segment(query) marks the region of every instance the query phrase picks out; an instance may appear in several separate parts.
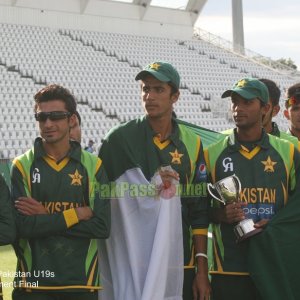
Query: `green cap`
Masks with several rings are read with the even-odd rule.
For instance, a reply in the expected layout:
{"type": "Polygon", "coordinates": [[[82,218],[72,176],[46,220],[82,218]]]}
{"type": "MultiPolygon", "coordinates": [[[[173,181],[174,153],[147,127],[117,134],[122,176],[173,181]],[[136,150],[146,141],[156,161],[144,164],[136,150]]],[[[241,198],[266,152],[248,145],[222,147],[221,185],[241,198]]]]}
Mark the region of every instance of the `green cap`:
{"type": "Polygon", "coordinates": [[[266,104],[268,103],[269,99],[269,94],[267,86],[262,82],[260,80],[253,78],[244,78],[235,83],[235,84],[232,89],[226,91],[222,94],[222,98],[230,97],[232,95],[232,91],[238,94],[242,97],[247,100],[251,100],[255,98],[257,98],[262,102],[266,104]]]}
{"type": "Polygon", "coordinates": [[[180,83],[180,77],[176,69],[170,64],[166,62],[157,61],[147,65],[141,72],[139,72],[135,78],[135,80],[141,80],[146,77],[144,76],[151,75],[153,76],[160,81],[164,82],[168,82],[178,89],[179,89],[180,83]]]}

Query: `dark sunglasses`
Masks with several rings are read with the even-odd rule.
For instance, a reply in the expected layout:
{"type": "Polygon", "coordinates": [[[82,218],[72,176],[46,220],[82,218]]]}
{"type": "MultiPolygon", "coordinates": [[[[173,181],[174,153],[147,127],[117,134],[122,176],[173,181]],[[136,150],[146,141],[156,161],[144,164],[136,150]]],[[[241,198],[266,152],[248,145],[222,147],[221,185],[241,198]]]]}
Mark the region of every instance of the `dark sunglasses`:
{"type": "Polygon", "coordinates": [[[70,112],[60,111],[53,111],[51,112],[41,112],[35,113],[35,117],[36,121],[43,122],[45,122],[48,118],[52,121],[55,121],[64,119],[71,116],[71,114],[70,112]]]}

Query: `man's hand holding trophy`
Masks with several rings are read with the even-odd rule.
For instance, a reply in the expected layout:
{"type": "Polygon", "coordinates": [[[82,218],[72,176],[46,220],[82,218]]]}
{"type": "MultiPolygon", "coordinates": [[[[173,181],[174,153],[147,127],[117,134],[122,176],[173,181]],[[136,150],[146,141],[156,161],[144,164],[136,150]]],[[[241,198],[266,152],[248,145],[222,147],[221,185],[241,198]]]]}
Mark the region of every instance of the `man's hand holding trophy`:
{"type": "Polygon", "coordinates": [[[226,223],[238,223],[234,228],[234,232],[237,238],[237,242],[240,242],[262,231],[262,228],[265,222],[255,225],[252,219],[247,219],[244,214],[243,210],[243,206],[248,204],[240,201],[241,183],[239,179],[236,175],[232,175],[218,181],[214,184],[208,183],[208,190],[212,197],[217,200],[221,202],[226,206],[222,210],[222,214],[217,218],[226,223]]]}

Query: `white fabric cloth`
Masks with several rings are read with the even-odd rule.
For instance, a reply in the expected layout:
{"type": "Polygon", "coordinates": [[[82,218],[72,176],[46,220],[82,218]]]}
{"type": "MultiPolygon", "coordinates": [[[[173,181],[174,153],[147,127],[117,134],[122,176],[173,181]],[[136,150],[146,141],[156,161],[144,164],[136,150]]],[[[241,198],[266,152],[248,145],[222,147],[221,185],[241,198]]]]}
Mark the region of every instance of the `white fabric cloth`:
{"type": "MultiPolygon", "coordinates": [[[[170,199],[165,199],[150,197],[130,197],[127,192],[124,198],[112,199],[112,219],[111,236],[106,242],[100,241],[99,246],[101,282],[104,289],[99,292],[99,300],[178,300],[182,299],[183,275],[183,251],[181,205],[180,199],[177,195],[170,199]]],[[[133,188],[133,184],[139,184],[150,185],[139,168],[126,171],[117,181],[118,184],[129,183],[129,188],[133,188]]]]}

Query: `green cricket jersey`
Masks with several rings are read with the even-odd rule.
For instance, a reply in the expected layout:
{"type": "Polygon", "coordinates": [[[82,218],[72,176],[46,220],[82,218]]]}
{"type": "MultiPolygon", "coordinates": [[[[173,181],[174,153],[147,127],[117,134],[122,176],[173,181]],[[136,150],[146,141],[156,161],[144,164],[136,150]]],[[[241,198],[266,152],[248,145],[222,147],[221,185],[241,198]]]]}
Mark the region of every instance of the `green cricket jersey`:
{"type": "MultiPolygon", "coordinates": [[[[283,208],[289,198],[295,191],[300,189],[300,182],[296,174],[299,174],[299,153],[291,143],[271,135],[266,134],[263,129],[262,138],[249,150],[237,141],[235,135],[235,131],[222,141],[208,147],[205,151],[205,156],[209,173],[212,183],[234,174],[240,179],[242,188],[240,195],[241,201],[248,203],[244,210],[246,218],[251,218],[256,222],[262,219],[271,219],[279,210],[283,208]]],[[[247,243],[243,243],[237,244],[233,229],[235,224],[228,224],[222,223],[212,225],[214,241],[213,250],[213,261],[212,274],[219,274],[244,275],[248,274],[246,263],[247,243]]],[[[221,205],[223,204],[213,202],[213,205],[221,205]]]]}
{"type": "MultiPolygon", "coordinates": [[[[278,125],[274,122],[272,122],[272,130],[269,134],[273,135],[281,139],[282,139],[286,140],[290,142],[294,145],[296,149],[300,150],[300,143],[296,137],[290,134],[279,130],[278,125]]],[[[222,132],[223,134],[228,135],[232,133],[233,132],[233,128],[229,129],[228,129],[222,132]]]]}
{"type": "MultiPolygon", "coordinates": [[[[16,232],[15,219],[14,221],[13,208],[12,203],[10,197],[10,192],[8,187],[3,177],[0,174],[0,245],[4,245],[8,244],[13,243],[15,238],[16,232]]],[[[0,298],[1,300],[3,295],[2,292],[1,278],[0,279],[0,298]]]]}
{"type": "Polygon", "coordinates": [[[250,239],[249,250],[251,254],[248,259],[249,272],[256,285],[259,290],[262,299],[270,299],[274,300],[291,299],[295,300],[300,299],[300,286],[298,281],[300,260],[299,252],[300,244],[299,234],[300,220],[299,189],[290,199],[287,204],[269,223],[263,232],[250,239]]]}
{"type": "Polygon", "coordinates": [[[97,244],[96,239],[104,239],[109,236],[110,226],[110,204],[109,199],[103,199],[99,197],[99,185],[107,183],[106,175],[100,159],[83,150],[77,142],[71,142],[71,149],[67,156],[57,163],[46,154],[43,147],[41,138],[37,138],[33,148],[15,159],[12,166],[12,196],[15,201],[21,196],[31,197],[42,203],[47,210],[49,214],[25,216],[18,213],[16,218],[18,234],[18,238],[15,248],[18,260],[17,267],[17,272],[15,280],[18,287],[40,290],[63,290],[68,291],[93,290],[100,289],[98,267],[97,244]],[[78,221],[75,207],[89,206],[93,209],[94,216],[87,221],[78,221]]]}
{"type": "Polygon", "coordinates": [[[182,187],[181,199],[182,207],[182,219],[184,246],[184,262],[186,267],[192,267],[194,263],[192,252],[190,245],[190,228],[194,234],[201,234],[206,235],[208,226],[206,187],[207,176],[202,144],[200,137],[183,124],[177,124],[176,118],[173,121],[173,130],[169,138],[161,143],[156,134],[151,128],[145,116],[123,124],[122,124],[111,130],[104,141],[99,154],[107,171],[110,180],[114,181],[129,169],[140,168],[144,175],[149,181],[159,167],[170,165],[180,176],[180,183],[182,187]]]}
{"type": "Polygon", "coordinates": [[[4,245],[13,243],[16,233],[16,229],[14,217],[13,212],[14,211],[10,196],[10,192],[8,187],[3,177],[0,174],[0,245],[4,245]]]}
{"type": "Polygon", "coordinates": [[[296,149],[300,150],[300,143],[298,139],[296,137],[289,134],[285,132],[279,130],[278,125],[274,122],[272,122],[272,132],[271,130],[270,134],[276,136],[280,138],[288,141],[294,144],[296,149]]]}

